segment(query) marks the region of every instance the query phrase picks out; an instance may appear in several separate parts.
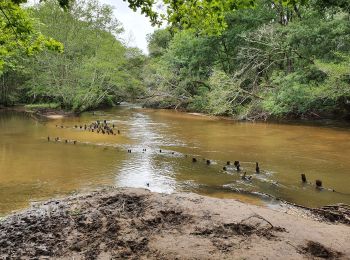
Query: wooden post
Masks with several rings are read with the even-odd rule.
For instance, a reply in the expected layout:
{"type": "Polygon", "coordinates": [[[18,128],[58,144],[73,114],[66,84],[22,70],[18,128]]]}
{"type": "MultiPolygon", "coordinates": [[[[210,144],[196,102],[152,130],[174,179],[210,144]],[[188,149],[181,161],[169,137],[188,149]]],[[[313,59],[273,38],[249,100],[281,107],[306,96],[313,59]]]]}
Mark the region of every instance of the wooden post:
{"type": "Polygon", "coordinates": [[[237,171],[240,171],[240,165],[239,161],[235,161],[234,164],[235,168],[236,166],[237,171]]]}
{"type": "Polygon", "coordinates": [[[316,186],[317,188],[321,188],[322,186],[322,181],[320,180],[316,180],[316,186]]]}
{"type": "Polygon", "coordinates": [[[193,157],[192,160],[192,162],[195,162],[193,163],[197,162],[197,159],[193,157]]]}
{"type": "Polygon", "coordinates": [[[206,160],[206,164],[209,165],[211,164],[211,161],[210,160],[206,160]]]}
{"type": "Polygon", "coordinates": [[[301,174],[301,178],[303,183],[306,183],[307,182],[306,175],[305,174],[301,174]]]}
{"type": "Polygon", "coordinates": [[[260,170],[258,162],[256,162],[256,173],[259,174],[260,172],[260,170]]]}
{"type": "Polygon", "coordinates": [[[227,161],[226,165],[230,165],[230,161],[227,161]]]}

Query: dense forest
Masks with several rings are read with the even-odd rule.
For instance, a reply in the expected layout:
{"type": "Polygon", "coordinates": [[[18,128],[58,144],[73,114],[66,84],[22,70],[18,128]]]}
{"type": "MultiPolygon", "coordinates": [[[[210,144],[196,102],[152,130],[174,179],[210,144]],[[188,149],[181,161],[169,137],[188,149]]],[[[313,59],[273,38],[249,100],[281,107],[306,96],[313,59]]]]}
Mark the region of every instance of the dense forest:
{"type": "MultiPolygon", "coordinates": [[[[0,105],[25,104],[48,104],[52,107],[60,107],[78,112],[103,106],[111,106],[123,101],[140,101],[149,107],[181,109],[218,115],[232,116],[238,119],[255,120],[286,117],[305,118],[349,118],[350,112],[350,2],[343,0],[275,1],[271,0],[235,1],[235,6],[229,1],[202,1],[200,7],[192,1],[183,1],[179,7],[170,1],[164,1],[174,12],[168,12],[168,27],[156,30],[153,34],[148,36],[149,56],[144,55],[139,49],[127,47],[120,38],[123,27],[113,15],[112,8],[95,0],[69,2],[69,8],[62,7],[62,2],[50,0],[36,5],[16,9],[1,2],[0,27],[4,33],[0,37],[0,105]],[[16,11],[11,13],[16,24],[9,25],[9,7],[16,11]],[[27,36],[28,27],[34,32],[27,36]]],[[[148,15],[154,24],[158,23],[156,13],[136,1],[129,1],[131,8],[139,8],[148,15]]]]}
{"type": "Polygon", "coordinates": [[[65,11],[54,1],[46,1],[45,3],[29,8],[28,13],[33,19],[33,23],[41,33],[62,44],[62,50],[57,51],[50,48],[45,48],[34,54],[24,55],[20,51],[11,57],[12,64],[6,66],[1,77],[1,95],[0,102],[7,104],[18,102],[23,103],[49,103],[53,106],[61,106],[66,109],[77,111],[82,111],[104,105],[112,105],[124,100],[132,98],[143,93],[141,78],[142,65],[145,58],[141,51],[135,48],[127,48],[118,38],[123,29],[121,25],[113,16],[111,7],[102,5],[97,1],[85,1],[74,2],[69,11],[65,11]]]}
{"type": "Polygon", "coordinates": [[[255,8],[231,12],[226,15],[227,26],[221,35],[201,35],[192,30],[180,30],[175,33],[168,29],[160,30],[149,36],[149,46],[150,56],[145,67],[144,81],[147,87],[155,96],[149,104],[160,107],[185,108],[189,110],[221,115],[235,116],[241,119],[262,119],[287,116],[300,117],[345,116],[350,114],[350,27],[349,4],[342,7],[321,5],[321,1],[312,1],[307,5],[296,8],[273,3],[268,0],[261,0],[255,8]]]}

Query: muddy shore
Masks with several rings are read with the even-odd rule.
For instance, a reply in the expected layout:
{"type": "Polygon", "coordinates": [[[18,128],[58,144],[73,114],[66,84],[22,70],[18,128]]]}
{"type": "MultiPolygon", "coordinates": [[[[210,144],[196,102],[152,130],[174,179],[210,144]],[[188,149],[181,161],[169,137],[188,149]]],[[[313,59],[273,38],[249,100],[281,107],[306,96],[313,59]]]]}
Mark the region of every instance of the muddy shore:
{"type": "Polygon", "coordinates": [[[287,205],[281,209],[276,210],[247,204],[234,200],[216,199],[193,194],[167,194],[153,193],[144,189],[121,188],[119,189],[107,189],[86,194],[34,204],[30,209],[8,216],[0,221],[0,259],[45,259],[49,258],[62,259],[263,259],[350,259],[350,225],[334,224],[322,221],[317,217],[302,209],[287,205]]]}

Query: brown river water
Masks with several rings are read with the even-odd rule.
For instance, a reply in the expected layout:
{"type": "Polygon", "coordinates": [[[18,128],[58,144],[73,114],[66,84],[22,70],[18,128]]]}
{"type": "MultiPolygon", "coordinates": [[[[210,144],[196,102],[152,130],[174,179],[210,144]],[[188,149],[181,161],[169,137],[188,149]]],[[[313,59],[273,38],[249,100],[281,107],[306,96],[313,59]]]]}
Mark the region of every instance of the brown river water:
{"type": "Polygon", "coordinates": [[[275,199],[260,194],[269,194],[275,197],[299,204],[313,207],[342,202],[350,204],[350,126],[287,124],[238,122],[173,111],[149,110],[125,105],[112,109],[85,113],[78,117],[44,120],[34,120],[29,114],[6,111],[0,111],[0,216],[28,206],[32,202],[79,192],[84,192],[107,186],[148,188],[153,191],[170,193],[177,191],[192,192],[222,198],[235,198],[247,202],[264,205],[274,205],[275,199]],[[89,124],[97,120],[106,120],[121,131],[121,135],[105,135],[74,128],[75,125],[89,124]],[[222,169],[226,162],[240,160],[242,171],[238,173],[231,165],[226,172],[222,169]],[[314,183],[317,178],[323,181],[324,190],[315,189],[314,183]],[[301,184],[300,173],[305,173],[310,184],[301,184]],[[241,175],[243,171],[252,176],[251,181],[242,180],[241,175]],[[255,175],[255,162],[259,162],[261,173],[255,175]],[[54,137],[70,141],[55,142],[54,137]],[[211,159],[211,164],[207,165],[205,159],[211,159]],[[197,157],[197,163],[192,162],[193,157],[197,157]],[[70,140],[77,140],[76,145],[70,140]],[[46,140],[49,135],[52,141],[46,140]]]}

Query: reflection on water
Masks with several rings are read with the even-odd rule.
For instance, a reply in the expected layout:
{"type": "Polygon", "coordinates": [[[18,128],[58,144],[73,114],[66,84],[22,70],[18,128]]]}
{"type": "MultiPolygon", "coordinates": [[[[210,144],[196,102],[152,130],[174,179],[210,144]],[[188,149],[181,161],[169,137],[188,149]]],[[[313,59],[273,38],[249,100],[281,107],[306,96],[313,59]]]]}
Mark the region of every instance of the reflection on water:
{"type": "Polygon", "coordinates": [[[0,112],[0,215],[27,206],[29,201],[64,195],[76,191],[87,191],[104,186],[117,186],[142,187],[159,192],[189,191],[221,198],[235,198],[254,203],[261,203],[257,196],[246,195],[240,191],[265,193],[307,206],[318,206],[339,202],[350,203],[350,128],[258,123],[241,123],[170,111],[141,109],[125,106],[109,110],[85,113],[80,117],[55,120],[36,121],[25,114],[6,111],[0,112]],[[80,125],[89,124],[97,120],[107,120],[121,131],[121,135],[106,135],[94,133],[80,129],[80,125]],[[320,178],[325,186],[336,191],[317,191],[313,185],[301,185],[300,180],[300,173],[305,173],[311,183],[320,178]],[[222,169],[226,162],[240,160],[243,172],[253,176],[251,181],[244,181],[232,166],[228,166],[226,172],[222,169]],[[260,162],[261,175],[254,174],[256,162],[260,162]],[[52,141],[56,136],[63,140],[67,139],[69,143],[52,141]],[[197,163],[192,163],[192,157],[197,157],[197,163]],[[210,159],[212,163],[207,165],[205,159],[210,159]],[[47,136],[51,136],[51,142],[47,141],[47,136]],[[73,140],[78,141],[75,146],[73,140]]]}

